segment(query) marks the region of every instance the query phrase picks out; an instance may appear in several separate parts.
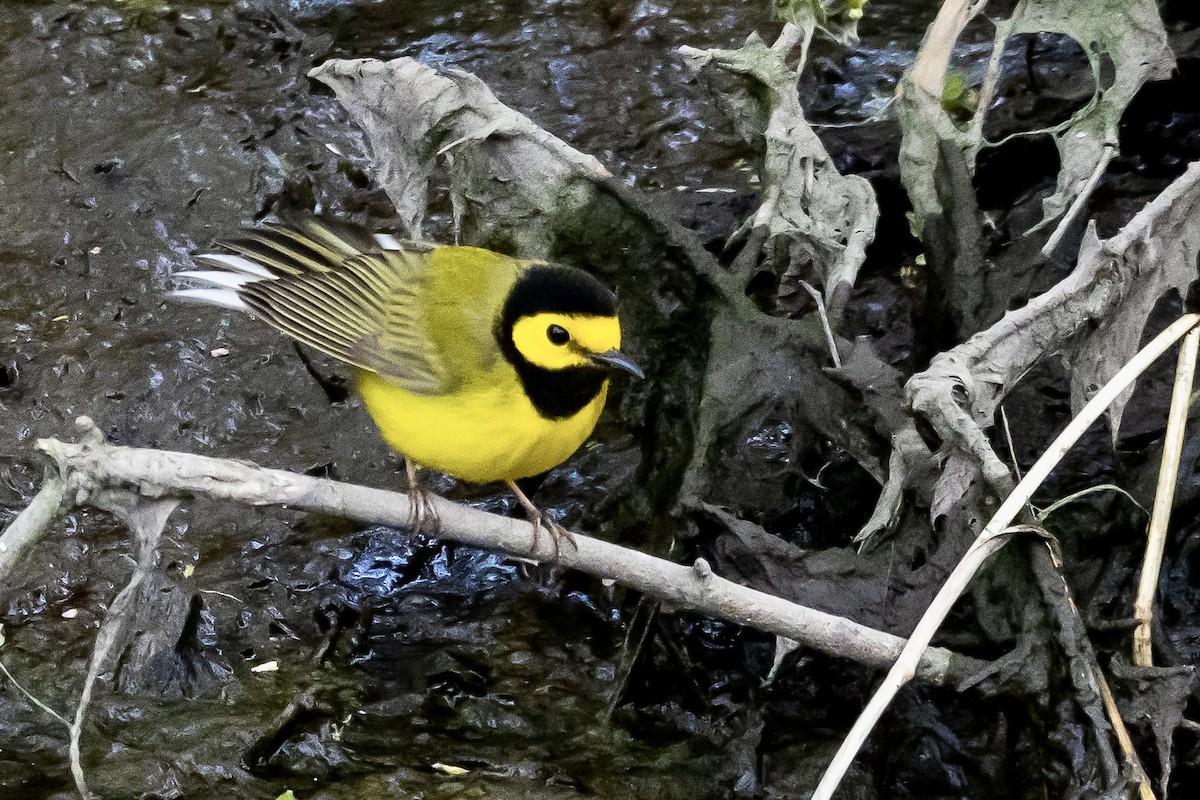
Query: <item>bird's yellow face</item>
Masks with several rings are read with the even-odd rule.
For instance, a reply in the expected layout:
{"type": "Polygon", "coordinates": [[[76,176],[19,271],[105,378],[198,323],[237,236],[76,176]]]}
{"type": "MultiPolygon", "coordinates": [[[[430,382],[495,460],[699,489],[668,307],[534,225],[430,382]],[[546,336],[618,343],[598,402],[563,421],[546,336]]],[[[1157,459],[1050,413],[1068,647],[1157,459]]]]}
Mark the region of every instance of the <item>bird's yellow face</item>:
{"type": "Polygon", "coordinates": [[[502,355],[515,370],[525,395],[542,419],[559,420],[573,417],[591,406],[595,415],[603,402],[611,371],[620,369],[640,378],[645,376],[635,363],[619,350],[621,335],[615,295],[589,274],[577,269],[535,263],[522,272],[509,292],[495,325],[495,338],[502,355]]]}
{"type": "Polygon", "coordinates": [[[547,370],[558,371],[572,368],[611,365],[604,360],[610,354],[619,352],[621,333],[619,321],[616,316],[606,316],[542,312],[519,318],[514,324],[511,333],[513,345],[530,364],[547,370]]]}

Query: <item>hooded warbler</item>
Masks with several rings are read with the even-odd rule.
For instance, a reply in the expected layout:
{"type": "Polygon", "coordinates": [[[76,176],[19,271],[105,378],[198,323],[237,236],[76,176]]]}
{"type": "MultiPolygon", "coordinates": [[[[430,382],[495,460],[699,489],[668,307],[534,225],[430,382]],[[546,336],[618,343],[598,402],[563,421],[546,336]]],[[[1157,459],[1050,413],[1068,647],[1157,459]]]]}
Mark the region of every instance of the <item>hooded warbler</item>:
{"type": "Polygon", "coordinates": [[[641,370],[620,351],[621,334],[615,294],[588,273],[576,268],[513,258],[479,248],[406,241],[307,218],[246,229],[241,237],[218,243],[226,251],[197,258],[220,269],[182,272],[175,276],[208,286],[175,291],[176,296],[255,314],[294,340],[354,366],[356,386],[387,444],[406,457],[415,525],[421,525],[432,511],[414,476],[416,463],[470,482],[504,481],[515,493],[536,528],[546,525],[558,538],[570,535],[542,514],[514,481],[543,473],[567,459],[592,432],[603,407],[613,369],[643,377],[641,370]]]}

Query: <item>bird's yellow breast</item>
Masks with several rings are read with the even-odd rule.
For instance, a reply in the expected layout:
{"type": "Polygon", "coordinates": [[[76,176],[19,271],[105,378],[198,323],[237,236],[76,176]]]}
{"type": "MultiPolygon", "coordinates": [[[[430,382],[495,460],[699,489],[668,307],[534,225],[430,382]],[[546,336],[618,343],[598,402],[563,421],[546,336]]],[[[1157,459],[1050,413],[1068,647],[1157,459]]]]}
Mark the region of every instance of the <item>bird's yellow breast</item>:
{"type": "Polygon", "coordinates": [[[543,473],[567,459],[590,435],[604,406],[609,382],[605,381],[598,395],[574,415],[559,419],[547,419],[537,412],[522,388],[515,371],[506,362],[498,365],[452,392],[439,395],[423,395],[410,392],[374,372],[357,371],[358,388],[368,410],[389,445],[419,465],[441,471],[463,480],[482,483],[523,478],[543,473]]]}

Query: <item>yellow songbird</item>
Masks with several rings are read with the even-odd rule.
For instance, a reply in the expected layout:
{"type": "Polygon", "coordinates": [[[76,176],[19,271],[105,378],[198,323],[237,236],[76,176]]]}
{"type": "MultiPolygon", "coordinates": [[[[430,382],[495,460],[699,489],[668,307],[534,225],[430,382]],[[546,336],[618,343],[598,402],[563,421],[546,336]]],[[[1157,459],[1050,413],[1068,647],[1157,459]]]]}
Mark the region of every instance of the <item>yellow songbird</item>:
{"type": "Polygon", "coordinates": [[[242,237],[219,244],[228,252],[197,257],[221,269],[183,272],[176,276],[211,287],[178,290],[175,296],[253,313],[295,340],[354,366],[357,388],[386,442],[405,456],[416,525],[427,515],[427,500],[415,481],[416,464],[471,482],[504,481],[513,490],[537,529],[545,524],[558,537],[567,535],[529,500],[514,481],[545,472],[568,458],[591,434],[603,407],[614,368],[643,378],[641,370],[620,351],[621,335],[615,295],[590,274],[575,268],[512,258],[479,248],[404,241],[308,218],[247,229],[242,237]]]}

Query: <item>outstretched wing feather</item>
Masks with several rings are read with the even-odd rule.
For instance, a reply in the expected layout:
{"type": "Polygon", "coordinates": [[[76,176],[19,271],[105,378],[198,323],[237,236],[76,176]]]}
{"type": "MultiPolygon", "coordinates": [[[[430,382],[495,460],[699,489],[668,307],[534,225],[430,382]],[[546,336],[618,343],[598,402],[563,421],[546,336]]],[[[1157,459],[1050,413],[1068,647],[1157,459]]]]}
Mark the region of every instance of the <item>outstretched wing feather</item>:
{"type": "MultiPolygon", "coordinates": [[[[243,261],[266,268],[277,278],[247,281],[236,290],[245,303],[271,325],[300,342],[357,367],[377,373],[416,393],[435,393],[446,390],[450,375],[429,336],[421,300],[427,283],[425,271],[429,247],[404,243],[397,250],[383,248],[377,240],[361,232],[338,228],[310,219],[252,229],[243,237],[222,244],[235,255],[208,259],[212,263],[238,268],[243,261]]],[[[240,269],[259,276],[260,270],[240,269]]]]}

